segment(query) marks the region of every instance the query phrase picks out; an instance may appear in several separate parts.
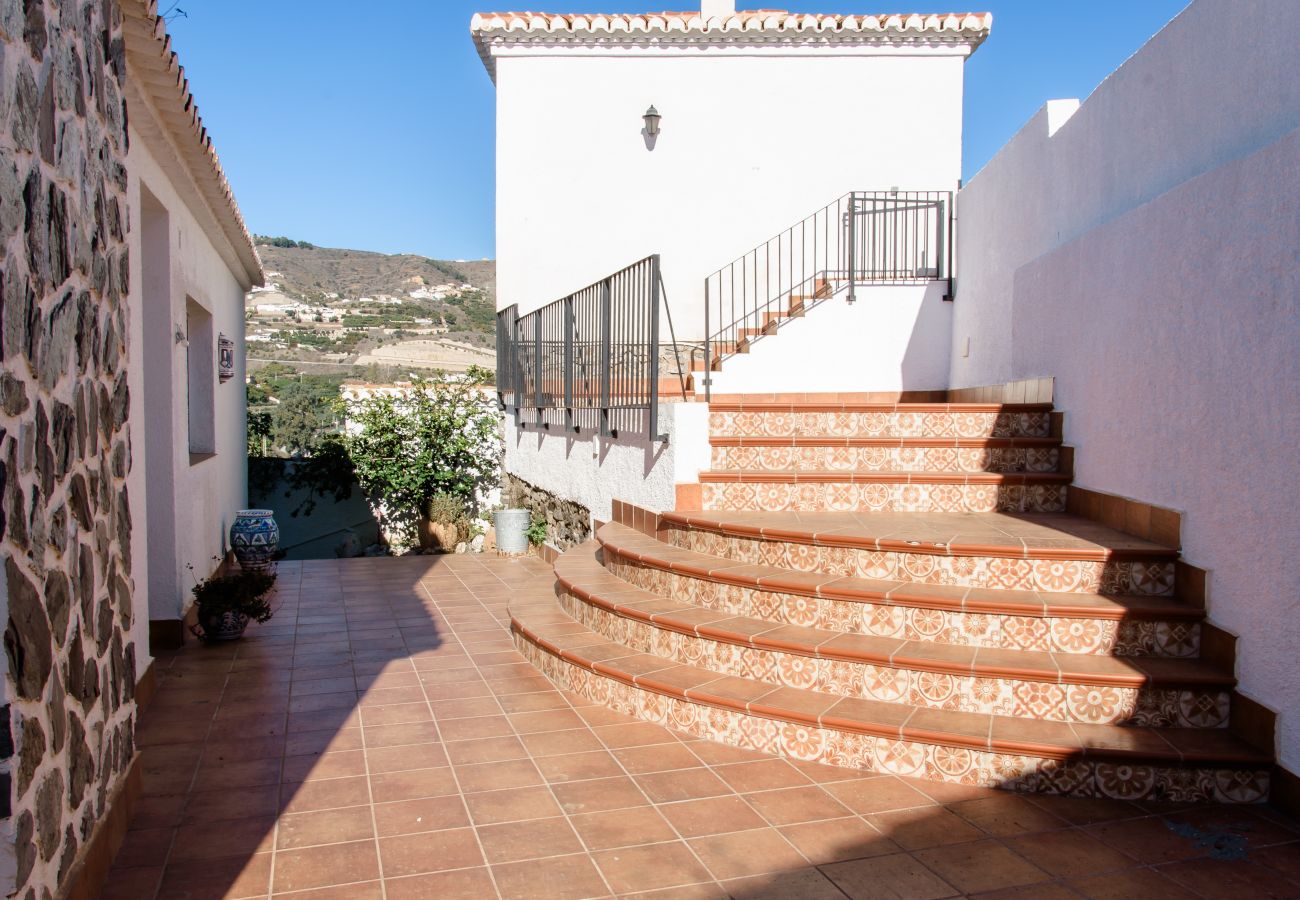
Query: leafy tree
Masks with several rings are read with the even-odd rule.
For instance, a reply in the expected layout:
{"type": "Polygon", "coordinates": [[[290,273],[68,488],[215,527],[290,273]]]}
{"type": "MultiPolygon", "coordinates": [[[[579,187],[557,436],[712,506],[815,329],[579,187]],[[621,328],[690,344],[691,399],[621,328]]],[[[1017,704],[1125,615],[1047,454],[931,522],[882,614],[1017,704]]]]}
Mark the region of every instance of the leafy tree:
{"type": "Polygon", "coordinates": [[[500,418],[493,395],[482,390],[491,374],[479,368],[460,376],[437,372],[428,380],[417,381],[403,397],[378,396],[348,404],[349,434],[344,438],[358,481],[373,501],[383,509],[394,531],[409,538],[433,495],[446,494],[459,498],[468,511],[478,503],[480,489],[496,481],[501,451],[500,418]]]}
{"type": "Polygon", "coordinates": [[[298,383],[290,382],[279,391],[280,403],[273,409],[271,438],[275,445],[296,456],[310,456],[319,447],[324,436],[338,429],[337,386],[329,393],[322,392],[317,385],[305,381],[298,383]]]}
{"type": "Polygon", "coordinates": [[[264,455],[264,442],[271,438],[272,428],[272,418],[269,412],[259,411],[250,407],[247,411],[247,452],[250,457],[260,456],[264,455]]]}

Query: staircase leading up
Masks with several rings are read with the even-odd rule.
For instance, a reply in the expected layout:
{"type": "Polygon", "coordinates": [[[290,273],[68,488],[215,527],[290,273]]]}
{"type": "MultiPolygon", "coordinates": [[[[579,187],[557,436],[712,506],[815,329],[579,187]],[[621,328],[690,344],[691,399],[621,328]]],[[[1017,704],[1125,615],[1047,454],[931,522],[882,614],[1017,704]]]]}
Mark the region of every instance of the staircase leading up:
{"type": "Polygon", "coordinates": [[[1063,513],[1073,458],[1049,404],[872,403],[858,398],[769,398],[718,398],[711,406],[713,470],[701,476],[704,509],[628,518],[601,526],[594,539],[558,558],[556,599],[511,605],[515,641],[531,661],[567,688],[623,712],[722,742],[801,759],[931,779],[1087,797],[1254,802],[1267,797],[1272,754],[1240,739],[1230,728],[1235,681],[1230,670],[1201,657],[1204,610],[1180,596],[1176,550],[1063,513]]]}

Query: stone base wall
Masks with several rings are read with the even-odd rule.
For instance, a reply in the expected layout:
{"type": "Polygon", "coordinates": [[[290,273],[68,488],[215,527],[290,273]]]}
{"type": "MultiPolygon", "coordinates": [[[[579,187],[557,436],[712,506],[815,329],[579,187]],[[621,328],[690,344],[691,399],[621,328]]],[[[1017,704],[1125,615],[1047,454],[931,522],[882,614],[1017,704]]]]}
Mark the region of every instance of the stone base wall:
{"type": "Polygon", "coordinates": [[[11,820],[0,824],[13,866],[1,873],[0,894],[33,900],[59,894],[107,811],[108,800],[133,760],[137,651],[128,636],[132,622],[131,519],[125,479],[132,464],[127,380],[128,290],[125,73],[122,15],[117,0],[8,0],[0,5],[0,303],[2,373],[0,377],[0,566],[4,574],[4,697],[15,749],[4,791],[11,820]]]}
{"type": "Polygon", "coordinates": [[[505,505],[529,509],[535,519],[540,516],[545,518],[547,523],[547,543],[562,551],[582,543],[591,537],[591,512],[586,507],[558,496],[508,473],[503,473],[502,493],[505,505]]]}

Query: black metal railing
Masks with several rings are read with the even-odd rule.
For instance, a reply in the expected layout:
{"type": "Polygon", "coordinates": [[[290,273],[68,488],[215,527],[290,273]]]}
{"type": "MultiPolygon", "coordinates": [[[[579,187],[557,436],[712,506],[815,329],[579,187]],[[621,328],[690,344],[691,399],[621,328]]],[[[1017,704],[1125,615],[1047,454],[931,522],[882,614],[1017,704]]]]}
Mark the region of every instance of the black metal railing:
{"type": "Polygon", "coordinates": [[[848,193],[705,278],[705,307],[704,384],[709,395],[710,372],[720,359],[743,350],[757,337],[774,332],[781,324],[846,287],[850,303],[856,300],[858,284],[948,282],[946,299],[952,299],[952,256],[953,192],[892,190],[848,193]]]}
{"type": "Polygon", "coordinates": [[[520,317],[514,304],[497,313],[497,386],[500,402],[522,425],[576,432],[587,430],[615,437],[621,432],[644,433],[654,440],[664,440],[658,429],[660,315],[667,314],[658,254],[654,254],[565,297],[520,317]]]}

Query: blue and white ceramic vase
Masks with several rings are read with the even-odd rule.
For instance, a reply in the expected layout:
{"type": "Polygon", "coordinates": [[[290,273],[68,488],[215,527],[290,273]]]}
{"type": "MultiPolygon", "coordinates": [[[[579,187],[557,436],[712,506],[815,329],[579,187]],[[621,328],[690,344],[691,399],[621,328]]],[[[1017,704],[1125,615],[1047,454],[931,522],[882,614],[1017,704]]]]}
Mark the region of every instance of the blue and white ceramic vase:
{"type": "Polygon", "coordinates": [[[274,557],[278,547],[280,532],[271,510],[263,509],[239,510],[230,530],[230,541],[232,549],[242,569],[246,571],[272,571],[274,567],[274,557]]]}

